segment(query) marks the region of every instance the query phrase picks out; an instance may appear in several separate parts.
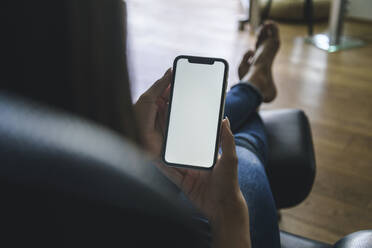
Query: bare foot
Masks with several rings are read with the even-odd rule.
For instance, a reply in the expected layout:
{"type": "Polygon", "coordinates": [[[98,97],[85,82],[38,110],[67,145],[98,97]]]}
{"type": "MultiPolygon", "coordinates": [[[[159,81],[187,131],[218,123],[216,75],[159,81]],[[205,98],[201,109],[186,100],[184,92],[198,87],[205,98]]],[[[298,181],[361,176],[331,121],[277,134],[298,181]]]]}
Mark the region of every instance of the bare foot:
{"type": "MultiPolygon", "coordinates": [[[[272,72],[272,65],[275,57],[278,51],[280,46],[279,31],[278,26],[274,22],[268,21],[261,27],[256,44],[256,50],[253,56],[247,61],[251,61],[249,63],[248,71],[242,78],[243,81],[246,81],[253,85],[259,90],[263,97],[263,102],[270,102],[274,100],[276,96],[277,92],[275,84],[273,79],[272,72]]],[[[240,76],[240,68],[239,70],[239,78],[240,76]]]]}

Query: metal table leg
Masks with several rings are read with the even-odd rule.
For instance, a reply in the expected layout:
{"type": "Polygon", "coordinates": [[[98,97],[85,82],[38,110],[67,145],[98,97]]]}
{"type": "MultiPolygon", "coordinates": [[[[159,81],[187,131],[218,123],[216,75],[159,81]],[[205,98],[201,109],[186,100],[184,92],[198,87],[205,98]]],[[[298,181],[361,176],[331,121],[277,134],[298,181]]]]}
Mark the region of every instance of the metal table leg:
{"type": "Polygon", "coordinates": [[[306,41],[314,45],[319,48],[331,53],[331,52],[335,52],[341,50],[357,47],[363,46],[365,43],[361,40],[346,36],[343,36],[343,24],[348,0],[333,0],[331,7],[330,14],[328,33],[324,34],[319,34],[306,38],[306,41]]]}

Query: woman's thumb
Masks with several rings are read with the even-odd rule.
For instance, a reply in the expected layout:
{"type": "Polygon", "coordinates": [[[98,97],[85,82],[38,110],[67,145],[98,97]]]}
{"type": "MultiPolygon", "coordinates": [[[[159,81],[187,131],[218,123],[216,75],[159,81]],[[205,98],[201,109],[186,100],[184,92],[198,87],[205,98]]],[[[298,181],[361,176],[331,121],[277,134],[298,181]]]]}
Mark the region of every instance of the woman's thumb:
{"type": "Polygon", "coordinates": [[[220,158],[224,159],[235,160],[236,158],[236,154],[234,137],[230,128],[230,123],[227,117],[222,121],[221,139],[222,157],[220,158]]]}

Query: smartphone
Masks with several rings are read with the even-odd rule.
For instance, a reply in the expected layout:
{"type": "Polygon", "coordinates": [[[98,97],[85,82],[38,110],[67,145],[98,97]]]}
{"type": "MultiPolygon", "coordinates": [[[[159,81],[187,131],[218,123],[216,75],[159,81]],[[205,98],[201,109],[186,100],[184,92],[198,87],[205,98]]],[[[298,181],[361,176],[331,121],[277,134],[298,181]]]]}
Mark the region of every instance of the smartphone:
{"type": "Polygon", "coordinates": [[[183,167],[201,169],[212,169],[216,162],[218,153],[220,128],[224,110],[226,87],[227,87],[228,67],[226,60],[219,58],[199,57],[182,55],[175,58],[173,66],[173,79],[171,84],[167,123],[162,156],[165,163],[170,166],[183,167]]]}

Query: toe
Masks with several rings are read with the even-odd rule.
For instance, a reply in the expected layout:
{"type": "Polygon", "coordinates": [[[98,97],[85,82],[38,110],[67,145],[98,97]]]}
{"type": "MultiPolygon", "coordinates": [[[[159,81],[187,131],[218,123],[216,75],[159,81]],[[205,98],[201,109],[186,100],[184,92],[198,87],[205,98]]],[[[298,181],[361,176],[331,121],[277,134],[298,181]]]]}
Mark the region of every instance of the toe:
{"type": "Polygon", "coordinates": [[[279,30],[277,25],[274,21],[268,20],[269,21],[265,21],[265,23],[261,25],[257,39],[256,44],[256,50],[267,38],[272,37],[277,38],[279,41],[279,30]]]}
{"type": "Polygon", "coordinates": [[[248,64],[250,63],[250,59],[254,56],[254,51],[252,50],[248,50],[244,55],[241,63],[248,63],[248,64]]]}
{"type": "Polygon", "coordinates": [[[252,62],[252,59],[254,55],[254,51],[252,50],[248,50],[244,55],[240,64],[238,70],[239,79],[242,79],[248,72],[252,62]]]}
{"type": "Polygon", "coordinates": [[[267,35],[265,25],[262,25],[259,30],[256,43],[256,51],[258,47],[262,44],[265,39],[267,39],[267,35]]]}
{"type": "Polygon", "coordinates": [[[267,25],[267,29],[268,35],[272,38],[279,40],[279,30],[278,26],[275,22],[271,21],[266,24],[267,25]]]}

